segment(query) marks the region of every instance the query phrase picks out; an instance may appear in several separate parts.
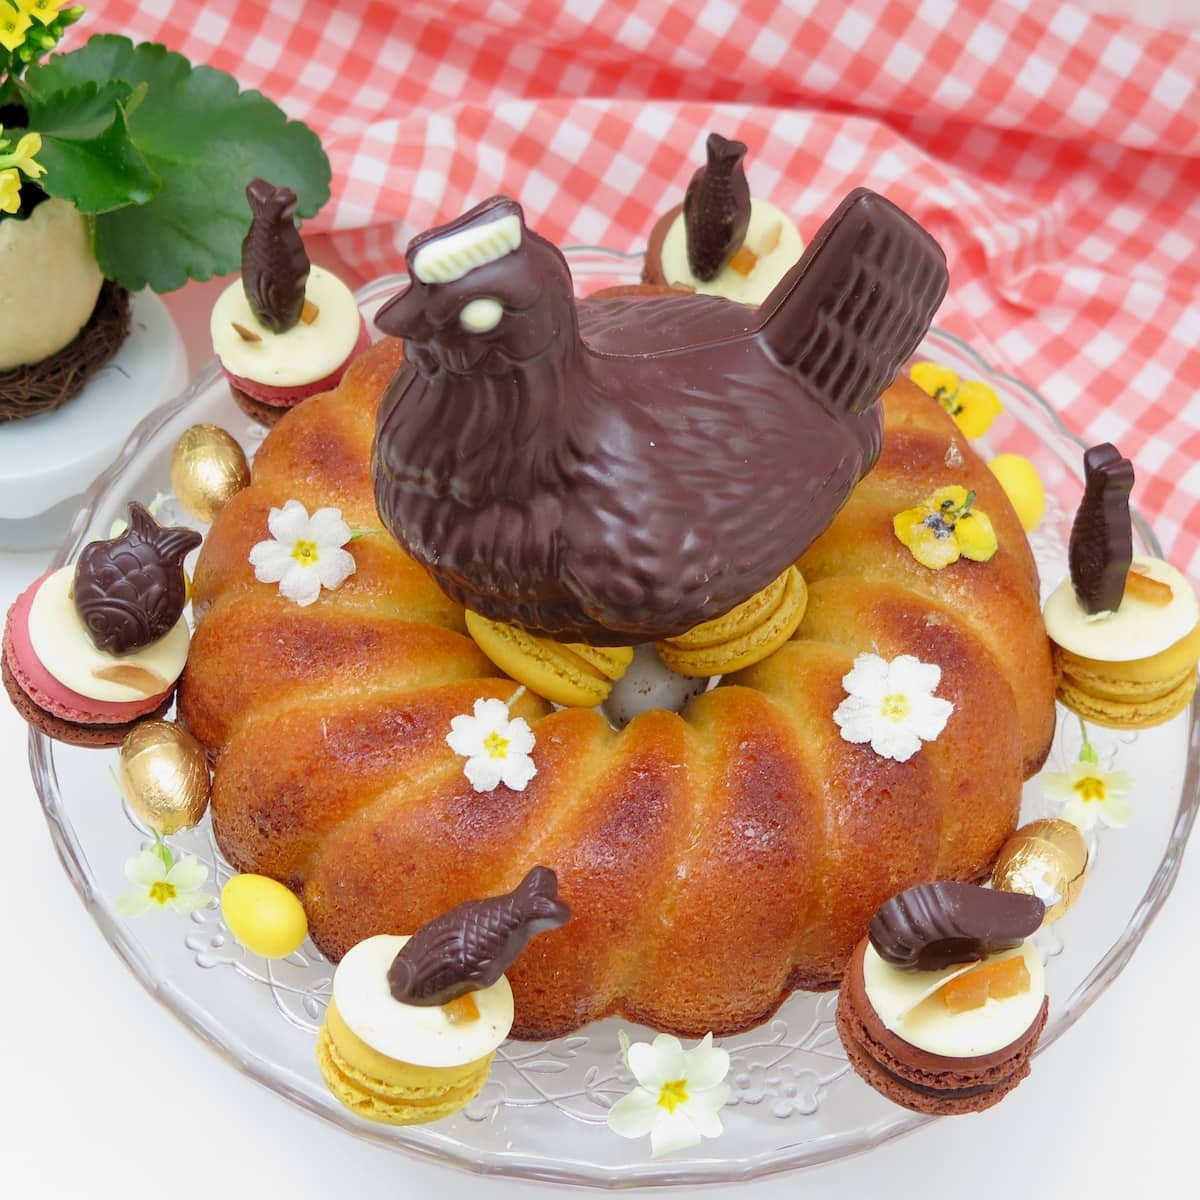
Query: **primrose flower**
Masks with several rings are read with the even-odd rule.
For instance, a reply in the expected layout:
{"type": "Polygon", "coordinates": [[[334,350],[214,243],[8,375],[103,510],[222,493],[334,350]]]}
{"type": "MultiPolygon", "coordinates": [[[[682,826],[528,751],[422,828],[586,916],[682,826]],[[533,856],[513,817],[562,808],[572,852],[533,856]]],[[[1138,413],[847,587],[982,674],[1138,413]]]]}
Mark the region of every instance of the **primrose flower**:
{"type": "Polygon", "coordinates": [[[538,771],[530,756],[535,744],[535,737],[524,718],[510,719],[508,706],[499,698],[475,700],[472,716],[464,714],[453,717],[446,742],[455,753],[466,758],[464,773],[476,792],[487,792],[502,784],[516,791],[523,791],[538,771]]]}
{"type": "Polygon", "coordinates": [[[714,1046],[711,1032],[694,1048],[685,1052],[678,1038],[662,1033],[651,1042],[629,1043],[622,1031],[621,1040],[628,1066],[639,1086],[613,1104],[606,1119],[610,1130],[625,1138],[651,1137],[651,1152],[654,1157],[696,1145],[705,1137],[718,1137],[723,1130],[718,1111],[730,1100],[733,1091],[724,1081],[730,1066],[730,1056],[726,1050],[714,1046]]]}
{"type": "Polygon", "coordinates": [[[15,213],[20,209],[20,196],[21,182],[20,177],[16,169],[5,169],[0,171],[0,212],[15,213]]]}
{"type": "Polygon", "coordinates": [[[156,905],[186,916],[211,904],[214,897],[198,891],[208,879],[208,868],[192,855],[185,855],[176,864],[168,847],[160,841],[155,845],[126,861],[125,876],[136,888],[116,898],[116,908],[121,915],[130,918],[141,914],[156,905]]]}
{"type": "Polygon", "coordinates": [[[844,740],[855,744],[868,743],[879,756],[905,762],[919,750],[922,740],[933,741],[940,735],[954,709],[953,702],[932,695],[941,681],[941,668],[935,664],[926,664],[910,655],[901,655],[889,662],[872,653],[861,653],[856,657],[852,670],[841,680],[848,694],[832,715],[844,740]]]}
{"type": "Polygon", "coordinates": [[[917,362],[910,369],[910,378],[939,403],[952,416],[963,435],[969,439],[980,437],[987,432],[996,417],[1003,409],[996,392],[986,383],[976,380],[960,380],[950,368],[931,362],[917,362]]]}
{"type": "Polygon", "coordinates": [[[977,561],[987,561],[995,554],[998,543],[992,524],[986,514],[974,507],[975,493],[957,485],[951,485],[937,490],[915,507],[902,511],[893,518],[893,528],[896,536],[911,552],[918,562],[932,570],[938,570],[964,557],[977,561]]]}
{"type": "Polygon", "coordinates": [[[1065,772],[1046,772],[1041,777],[1043,792],[1049,798],[1062,803],[1061,816],[1085,833],[1094,828],[1098,822],[1109,828],[1119,828],[1127,825],[1134,815],[1134,809],[1128,798],[1135,781],[1126,771],[1108,771],[1100,766],[1097,753],[1087,737],[1086,725],[1081,721],[1084,739],[1078,760],[1065,772]]]}
{"type": "Polygon", "coordinates": [[[292,498],[281,508],[272,508],[268,516],[268,525],[272,538],[254,544],[248,556],[258,581],[279,584],[280,593],[303,607],[316,602],[322,588],[335,589],[357,570],[354,556],[341,548],[355,536],[342,518],[340,508],[319,508],[310,519],[306,507],[292,498]]]}

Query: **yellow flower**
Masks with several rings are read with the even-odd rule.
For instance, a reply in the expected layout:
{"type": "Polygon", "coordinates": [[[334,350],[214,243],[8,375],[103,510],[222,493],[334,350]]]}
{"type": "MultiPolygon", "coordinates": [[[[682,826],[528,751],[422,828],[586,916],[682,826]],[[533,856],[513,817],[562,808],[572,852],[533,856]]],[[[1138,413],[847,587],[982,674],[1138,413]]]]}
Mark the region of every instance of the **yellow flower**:
{"type": "Polygon", "coordinates": [[[15,0],[18,8],[43,25],[49,25],[56,19],[67,0],[15,0]]]}
{"type": "Polygon", "coordinates": [[[15,213],[20,209],[20,176],[15,169],[0,170],[0,212],[15,213]]]}
{"type": "Polygon", "coordinates": [[[949,485],[934,492],[918,506],[901,512],[893,518],[893,528],[896,536],[911,552],[917,561],[932,570],[937,570],[956,562],[961,556],[976,561],[988,561],[996,552],[997,540],[992,524],[986,514],[973,507],[976,494],[958,485],[949,485]]]}
{"type": "Polygon", "coordinates": [[[947,367],[931,362],[918,362],[910,369],[910,376],[915,383],[940,403],[954,419],[963,435],[969,439],[977,438],[987,432],[996,417],[1003,409],[996,392],[989,385],[977,380],[959,380],[956,374],[947,367]]]}
{"type": "Polygon", "coordinates": [[[16,50],[24,43],[26,33],[32,22],[31,15],[22,9],[14,9],[12,5],[4,0],[0,0],[0,45],[11,52],[16,50]]]}
{"type": "Polygon", "coordinates": [[[11,158],[10,165],[20,169],[29,179],[37,179],[45,174],[45,168],[40,164],[34,161],[34,156],[40,152],[42,147],[42,139],[40,134],[36,132],[30,132],[23,136],[18,143],[14,151],[4,157],[11,158]]]}

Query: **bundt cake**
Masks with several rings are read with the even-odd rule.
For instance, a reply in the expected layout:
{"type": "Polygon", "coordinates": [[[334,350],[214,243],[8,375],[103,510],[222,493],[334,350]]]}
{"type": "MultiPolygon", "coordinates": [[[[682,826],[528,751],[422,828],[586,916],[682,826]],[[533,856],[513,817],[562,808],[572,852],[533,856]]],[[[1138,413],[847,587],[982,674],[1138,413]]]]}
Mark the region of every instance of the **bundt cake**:
{"type": "Polygon", "coordinates": [[[807,611],[795,637],[774,654],[693,700],[682,712],[651,710],[617,731],[598,710],[553,708],[529,691],[512,700],[536,733],[536,775],[524,790],[474,791],[446,740],[451,721],[481,698],[513,699],[518,685],[500,676],[465,632],[463,613],[380,526],[369,465],[379,399],[403,360],[400,341],[385,338],[356,360],[338,388],[291,410],[262,444],[248,486],[218,514],[201,553],[192,593],[199,622],[180,694],[180,717],[216,758],[212,811],[216,840],[233,867],[278,878],[303,897],[314,942],[334,961],[370,934],[409,932],[462,901],[509,890],[537,863],[554,868],[573,919],[536,940],[511,972],[518,1037],[552,1037],[613,1013],[684,1036],[734,1032],[765,1020],[791,989],[834,986],[877,906],[920,881],[981,878],[1015,823],[1023,780],[1039,768],[1053,735],[1055,681],[1039,606],[1037,573],[1024,533],[1002,489],[941,408],[902,376],[884,393],[885,433],[878,463],[798,564],[810,590],[807,611]],[[842,680],[862,650],[941,665],[939,693],[955,706],[943,733],[903,763],[843,739],[832,715],[846,695],[842,680]],[[343,585],[303,608],[254,578],[249,550],[266,535],[268,512],[293,498],[311,509],[337,505],[350,527],[374,531],[349,545],[358,569],[343,585]],[[893,517],[949,483],[973,489],[996,529],[1000,549],[987,563],[962,560],[935,572],[921,565],[893,533],[893,517]]]}

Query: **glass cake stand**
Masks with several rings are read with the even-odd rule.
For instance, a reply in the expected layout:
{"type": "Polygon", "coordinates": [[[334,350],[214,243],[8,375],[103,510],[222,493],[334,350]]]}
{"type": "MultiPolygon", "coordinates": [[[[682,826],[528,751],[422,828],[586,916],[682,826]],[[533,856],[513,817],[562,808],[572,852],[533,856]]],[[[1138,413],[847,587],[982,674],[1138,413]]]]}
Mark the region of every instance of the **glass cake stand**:
{"type": "MultiPolygon", "coordinates": [[[[609,1131],[604,1118],[611,1103],[634,1085],[618,1053],[619,1028],[636,1041],[653,1035],[614,1018],[548,1043],[505,1043],[483,1091],[461,1114],[430,1126],[403,1128],[375,1125],[351,1115],[327,1091],[314,1064],[314,1038],[331,990],[331,967],[307,942],[290,959],[270,963],[244,950],[228,933],[216,904],[186,919],[164,910],[126,921],[115,911],[114,898],[126,889],[124,862],[150,841],[114,786],[115,752],[81,751],[30,732],[31,769],[61,861],[104,937],[151,994],[239,1070],[322,1119],[389,1147],[483,1173],[612,1188],[738,1181],[834,1160],[870,1149],[930,1121],[892,1105],[862,1083],[846,1063],[833,1023],[836,993],[793,995],[763,1027],[720,1041],[732,1055],[732,1103],[723,1111],[724,1135],[687,1151],[653,1161],[647,1140],[625,1141],[609,1131]]],[[[1063,920],[1038,934],[1052,1007],[1039,1054],[1063,1035],[1124,968],[1174,883],[1200,793],[1200,723],[1194,706],[1165,726],[1134,733],[1090,728],[1103,764],[1127,770],[1136,779],[1136,819],[1125,829],[1090,835],[1091,873],[1081,899],[1063,920]]],[[[252,454],[264,434],[237,409],[214,362],[178,398],[142,420],[115,463],[92,487],[53,565],[71,561],[86,541],[105,535],[130,498],[148,502],[163,492],[160,519],[195,525],[169,495],[169,457],[177,437],[191,424],[210,421],[231,431],[252,454]]],[[[990,367],[953,336],[934,330],[918,354],[993,385],[1006,408],[983,443],[984,456],[1011,450],[1034,459],[1048,492],[1047,515],[1031,539],[1046,591],[1064,576],[1069,519],[1079,496],[1082,450],[1037,392],[990,367]]],[[[580,247],[566,254],[582,293],[637,278],[641,257],[580,247]]],[[[168,839],[174,851],[195,854],[209,865],[208,889],[215,897],[231,872],[215,846],[207,817],[198,828],[168,839]]],[[[1076,718],[1063,711],[1046,770],[1064,770],[1077,756],[1082,735],[1076,718]]],[[[364,287],[358,300],[368,318],[405,280],[394,275],[364,287]]],[[[1035,779],[1024,787],[1022,821],[1053,814],[1035,779]]],[[[1149,553],[1159,553],[1152,531],[1135,516],[1135,540],[1149,553]]]]}

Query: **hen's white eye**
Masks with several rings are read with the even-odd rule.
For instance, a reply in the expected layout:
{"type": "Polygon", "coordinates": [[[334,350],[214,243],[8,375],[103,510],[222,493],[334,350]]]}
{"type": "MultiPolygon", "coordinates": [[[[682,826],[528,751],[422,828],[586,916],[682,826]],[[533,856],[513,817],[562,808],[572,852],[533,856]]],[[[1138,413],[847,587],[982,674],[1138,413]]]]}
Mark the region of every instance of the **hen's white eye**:
{"type": "Polygon", "coordinates": [[[496,299],[489,297],[482,297],[469,302],[461,310],[459,318],[462,327],[470,332],[481,333],[493,329],[499,322],[503,314],[502,306],[496,299]]]}

